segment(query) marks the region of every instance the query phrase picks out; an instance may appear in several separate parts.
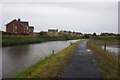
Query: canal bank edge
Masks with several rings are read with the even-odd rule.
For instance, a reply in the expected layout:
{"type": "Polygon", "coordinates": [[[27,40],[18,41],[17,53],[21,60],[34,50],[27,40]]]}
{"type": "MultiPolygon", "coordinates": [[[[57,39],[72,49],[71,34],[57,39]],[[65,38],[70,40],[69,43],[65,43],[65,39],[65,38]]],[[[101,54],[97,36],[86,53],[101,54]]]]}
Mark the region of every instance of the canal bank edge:
{"type": "Polygon", "coordinates": [[[37,63],[23,71],[24,72],[20,72],[16,77],[17,78],[60,78],[62,77],[62,73],[64,72],[65,67],[66,67],[68,62],[74,53],[75,49],[76,49],[77,45],[86,40],[80,40],[80,41],[73,43],[68,47],[57,53],[56,54],[52,53],[50,57],[47,57],[43,60],[38,61],[37,63]]]}
{"type": "MultiPolygon", "coordinates": [[[[87,47],[92,50],[93,54],[94,53],[93,55],[97,62],[97,66],[101,67],[100,68],[100,70],[104,77],[104,78],[108,79],[106,78],[112,78],[110,79],[115,78],[115,79],[118,78],[118,62],[117,58],[113,55],[111,54],[107,51],[103,52],[105,51],[99,47],[99,44],[101,44],[102,46],[103,42],[102,40],[96,41],[98,40],[89,40],[87,43],[87,47]]],[[[107,43],[109,42],[107,41],[106,41],[107,43]]],[[[111,43],[112,45],[112,42],[111,43]]]]}

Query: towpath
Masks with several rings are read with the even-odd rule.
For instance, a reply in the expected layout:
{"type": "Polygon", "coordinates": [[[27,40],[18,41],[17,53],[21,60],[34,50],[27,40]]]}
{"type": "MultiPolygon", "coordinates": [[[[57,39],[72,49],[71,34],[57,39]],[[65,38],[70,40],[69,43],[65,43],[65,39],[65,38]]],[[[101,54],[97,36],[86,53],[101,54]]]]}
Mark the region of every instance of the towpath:
{"type": "Polygon", "coordinates": [[[87,40],[83,42],[78,45],[73,56],[72,57],[69,63],[68,64],[68,65],[64,72],[63,77],[64,78],[102,78],[102,76],[100,72],[98,67],[96,66],[96,62],[92,55],[92,52],[88,49],[86,45],[87,41],[87,40]]]}

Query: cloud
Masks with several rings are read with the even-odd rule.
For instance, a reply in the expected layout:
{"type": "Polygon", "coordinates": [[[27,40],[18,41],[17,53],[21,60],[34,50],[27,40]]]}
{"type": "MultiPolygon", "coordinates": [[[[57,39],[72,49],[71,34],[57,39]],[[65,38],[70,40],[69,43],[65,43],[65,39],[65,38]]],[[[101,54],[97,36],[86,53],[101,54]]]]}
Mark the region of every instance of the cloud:
{"type": "Polygon", "coordinates": [[[3,2],[118,2],[120,0],[0,0],[3,2]]]}
{"type": "MultiPolygon", "coordinates": [[[[30,23],[31,24],[35,26],[35,31],[39,31],[46,30],[49,28],[54,28],[70,30],[74,31],[89,32],[96,32],[98,33],[107,31],[112,32],[117,32],[117,23],[118,14],[117,3],[106,2],[104,3],[98,2],[100,3],[90,2],[70,2],[47,2],[43,3],[4,3],[3,6],[3,24],[5,24],[11,20],[15,18],[19,18],[19,17],[24,20],[28,20],[30,23]]],[[[3,29],[5,30],[5,26],[3,29]]]]}

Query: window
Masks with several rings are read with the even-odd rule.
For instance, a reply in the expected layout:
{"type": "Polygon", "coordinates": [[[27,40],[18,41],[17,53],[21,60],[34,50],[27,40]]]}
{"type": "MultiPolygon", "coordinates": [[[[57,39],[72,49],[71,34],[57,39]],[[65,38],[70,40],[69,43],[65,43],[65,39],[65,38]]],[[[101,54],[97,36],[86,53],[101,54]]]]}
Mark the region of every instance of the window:
{"type": "Polygon", "coordinates": [[[17,26],[15,26],[15,29],[17,29],[17,26]]]}
{"type": "Polygon", "coordinates": [[[27,29],[28,31],[28,26],[27,29]]]}

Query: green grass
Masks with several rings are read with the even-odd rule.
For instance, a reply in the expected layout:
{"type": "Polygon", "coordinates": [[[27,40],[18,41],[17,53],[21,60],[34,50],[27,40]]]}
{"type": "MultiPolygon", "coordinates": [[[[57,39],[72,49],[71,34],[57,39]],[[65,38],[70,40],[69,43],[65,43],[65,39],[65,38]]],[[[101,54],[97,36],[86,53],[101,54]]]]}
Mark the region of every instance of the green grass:
{"type": "MultiPolygon", "coordinates": [[[[99,46],[104,44],[104,41],[102,40],[89,40],[87,43],[88,48],[91,49],[94,54],[93,54],[97,62],[97,64],[101,69],[102,75],[103,73],[104,78],[118,78],[118,59],[113,55],[106,51],[104,53],[104,50],[100,48],[101,47],[99,46]]],[[[112,44],[116,44],[116,42],[112,42],[112,40],[110,41],[106,41],[109,45],[112,44]],[[112,43],[109,43],[110,42],[112,43]]]]}
{"type": "Polygon", "coordinates": [[[38,62],[34,65],[24,71],[19,73],[17,76],[17,78],[60,78],[62,77],[62,73],[63,73],[66,66],[69,60],[72,56],[74,52],[74,51],[78,44],[82,42],[84,40],[80,41],[79,41],[70,45],[70,46],[59,52],[55,54],[51,53],[53,54],[49,57],[45,57],[47,58],[38,62]]]}
{"type": "Polygon", "coordinates": [[[18,45],[27,44],[39,43],[49,41],[61,41],[70,40],[79,39],[82,37],[74,37],[70,36],[66,38],[63,36],[64,37],[60,36],[40,36],[38,37],[2,37],[2,45],[3,47],[10,46],[18,45]]]}
{"type": "MultiPolygon", "coordinates": [[[[117,39],[112,39],[114,40],[106,40],[106,45],[120,45],[120,42],[119,44],[117,39]]],[[[102,46],[103,44],[104,46],[105,41],[103,40],[95,40],[96,45],[102,46]]]]}
{"type": "Polygon", "coordinates": [[[4,37],[2,39],[2,45],[3,47],[7,46],[11,46],[16,45],[26,44],[39,43],[43,42],[43,40],[42,39],[38,37],[33,37],[35,38],[31,37],[20,38],[12,37],[6,37],[8,38],[4,37]]]}

